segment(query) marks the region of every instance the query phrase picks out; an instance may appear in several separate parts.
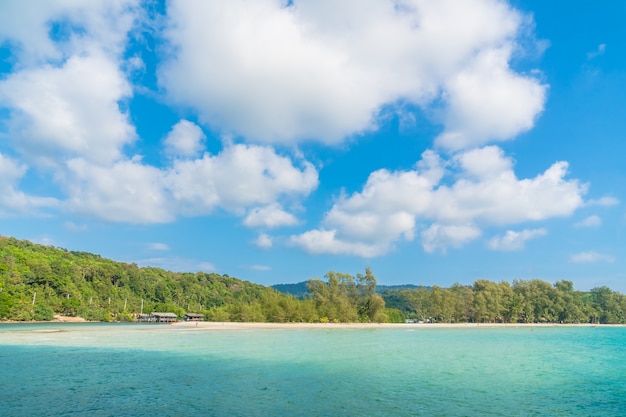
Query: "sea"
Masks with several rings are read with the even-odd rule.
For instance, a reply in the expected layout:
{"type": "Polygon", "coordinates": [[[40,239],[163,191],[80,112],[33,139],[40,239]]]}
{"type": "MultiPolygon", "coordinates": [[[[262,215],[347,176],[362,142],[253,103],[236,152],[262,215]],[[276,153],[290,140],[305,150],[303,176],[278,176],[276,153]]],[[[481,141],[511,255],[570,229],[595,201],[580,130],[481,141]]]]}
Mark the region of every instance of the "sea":
{"type": "Polygon", "coordinates": [[[440,328],[428,325],[370,329],[322,328],[309,329],[211,330],[178,326],[143,324],[52,323],[48,324],[0,324],[0,416],[275,416],[626,416],[626,327],[567,327],[563,326],[440,328]]]}

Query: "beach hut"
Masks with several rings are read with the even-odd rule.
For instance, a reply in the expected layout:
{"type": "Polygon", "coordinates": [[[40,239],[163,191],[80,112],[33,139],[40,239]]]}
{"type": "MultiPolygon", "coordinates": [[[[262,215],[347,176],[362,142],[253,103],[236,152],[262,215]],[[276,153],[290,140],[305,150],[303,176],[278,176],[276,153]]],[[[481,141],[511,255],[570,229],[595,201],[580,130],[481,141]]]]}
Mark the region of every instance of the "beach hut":
{"type": "Polygon", "coordinates": [[[177,316],[175,313],[167,312],[152,312],[150,315],[152,319],[151,321],[153,321],[159,323],[167,323],[176,322],[177,320],[177,316]]]}
{"type": "Polygon", "coordinates": [[[138,314],[137,317],[137,321],[140,322],[148,322],[152,321],[152,318],[150,314],[138,314]]]}
{"type": "Polygon", "coordinates": [[[196,313],[186,313],[184,317],[185,321],[204,321],[204,317],[206,317],[202,314],[196,313]]]}

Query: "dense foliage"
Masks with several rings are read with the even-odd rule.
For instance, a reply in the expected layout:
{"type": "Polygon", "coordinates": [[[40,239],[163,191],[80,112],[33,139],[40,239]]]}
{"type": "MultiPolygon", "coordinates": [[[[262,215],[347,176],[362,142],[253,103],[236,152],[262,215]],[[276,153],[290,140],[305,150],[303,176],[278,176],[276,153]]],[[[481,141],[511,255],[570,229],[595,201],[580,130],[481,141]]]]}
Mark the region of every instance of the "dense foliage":
{"type": "Polygon", "coordinates": [[[182,273],[112,261],[90,253],[71,251],[0,236],[0,320],[50,320],[57,314],[82,317],[89,320],[108,321],[112,320],[131,321],[139,314],[155,311],[175,312],[181,318],[185,312],[203,313],[209,321],[291,322],[404,322],[405,317],[426,322],[501,322],[626,323],[626,297],[605,287],[596,288],[588,292],[575,291],[570,281],[559,281],[554,285],[538,280],[495,283],[484,280],[476,281],[473,286],[455,285],[449,288],[423,287],[377,290],[377,282],[370,269],[356,276],[330,271],[323,280],[313,279],[306,284],[306,296],[303,300],[261,285],[214,273],[182,273]]]}
{"type": "Polygon", "coordinates": [[[626,323],[626,296],[604,287],[595,288],[588,292],[575,291],[571,281],[561,280],[552,285],[540,280],[516,280],[511,284],[507,282],[496,283],[485,280],[477,280],[472,287],[456,284],[449,288],[432,287],[409,290],[387,291],[382,294],[388,306],[401,310],[409,318],[426,322],[466,322],[539,323],[543,322],[560,323],[587,323],[620,324],[626,323]]]}
{"type": "Polygon", "coordinates": [[[177,273],[149,267],[141,268],[136,265],[112,261],[90,253],[69,251],[49,246],[38,245],[25,241],[0,237],[0,319],[21,320],[51,320],[55,314],[82,317],[86,319],[104,321],[115,320],[132,321],[137,313],[157,311],[175,312],[181,318],[185,312],[201,312],[208,320],[223,321],[314,321],[318,319],[314,301],[302,301],[276,291],[270,288],[222,275],[211,273],[177,273]]]}
{"type": "Polygon", "coordinates": [[[330,272],[326,274],[327,283],[317,279],[310,280],[307,285],[311,297],[314,301],[322,322],[330,321],[335,322],[388,322],[388,317],[384,310],[385,303],[381,296],[376,293],[376,279],[367,267],[365,275],[358,273],[356,278],[348,274],[330,272]]]}

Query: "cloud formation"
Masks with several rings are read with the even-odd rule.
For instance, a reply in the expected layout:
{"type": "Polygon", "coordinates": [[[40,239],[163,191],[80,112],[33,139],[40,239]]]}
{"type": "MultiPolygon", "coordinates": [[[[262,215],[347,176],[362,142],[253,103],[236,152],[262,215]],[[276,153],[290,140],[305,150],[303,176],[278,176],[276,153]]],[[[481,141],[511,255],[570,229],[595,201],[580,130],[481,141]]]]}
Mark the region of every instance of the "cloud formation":
{"type": "Polygon", "coordinates": [[[143,162],[143,156],[129,153],[138,138],[128,107],[134,93],[126,68],[144,67],[139,56],[123,57],[131,32],[142,24],[146,16],[138,1],[119,0],[82,3],[46,2],[35,9],[13,1],[0,4],[0,41],[13,45],[13,72],[0,80],[0,106],[7,110],[3,130],[18,158],[3,158],[5,191],[0,203],[7,213],[26,213],[37,207],[57,206],[68,211],[113,222],[156,223],[170,222],[181,216],[207,215],[219,208],[240,216],[247,215],[246,224],[251,227],[276,227],[295,223],[295,216],[282,209],[281,201],[308,195],[317,185],[317,170],[302,159],[279,154],[270,147],[225,144],[221,152],[213,156],[205,152],[205,134],[199,126],[187,120],[178,122],[163,140],[163,154],[171,158],[167,164],[157,166],[143,162]],[[18,190],[18,182],[30,167],[50,175],[65,195],[64,200],[30,196],[18,190]],[[30,22],[29,30],[23,30],[25,21],[30,22]]]}
{"type": "MultiPolygon", "coordinates": [[[[569,215],[582,205],[586,187],[575,180],[567,180],[567,162],[557,162],[534,178],[518,179],[513,170],[513,162],[499,147],[489,146],[459,154],[446,161],[432,151],[426,151],[414,170],[391,172],[383,169],[372,173],[361,191],[348,196],[340,196],[324,218],[321,228],[292,238],[293,242],[313,253],[335,253],[379,255],[385,253],[399,240],[412,241],[420,224],[422,245],[426,252],[461,246],[479,237],[483,226],[505,226],[569,215]]],[[[519,236],[497,241],[496,246],[514,246],[542,232],[536,230],[523,232],[519,236]]]]}
{"type": "Polygon", "coordinates": [[[585,263],[606,262],[611,263],[615,262],[615,258],[613,256],[592,251],[583,252],[571,255],[570,261],[574,263],[585,263]]]}
{"type": "Polygon", "coordinates": [[[294,165],[289,158],[276,154],[273,149],[259,146],[231,145],[216,155],[205,153],[201,158],[176,160],[168,167],[159,168],[145,164],[138,158],[121,160],[111,165],[97,165],[80,158],[73,159],[67,162],[67,175],[59,180],[68,195],[67,205],[70,210],[115,222],[148,223],[161,223],[173,221],[179,215],[192,216],[211,214],[215,209],[222,209],[242,216],[247,209],[251,209],[245,224],[251,227],[265,226],[272,227],[294,223],[295,218],[283,210],[275,202],[283,198],[305,196],[318,186],[317,170],[309,162],[302,162],[302,167],[294,165]]]}
{"type": "Polygon", "coordinates": [[[253,208],[248,214],[244,220],[244,225],[251,227],[260,227],[273,228],[285,226],[291,226],[297,224],[298,222],[297,218],[292,214],[285,211],[278,203],[274,203],[267,206],[253,208]]]}
{"type": "Polygon", "coordinates": [[[538,229],[526,229],[518,232],[511,230],[509,230],[502,236],[492,238],[488,243],[489,248],[493,250],[508,251],[514,251],[523,249],[527,241],[534,238],[547,235],[547,230],[543,228],[538,229]]]}
{"type": "MultiPolygon", "coordinates": [[[[6,211],[23,212],[29,208],[57,205],[66,211],[113,222],[148,223],[171,222],[181,216],[204,216],[221,209],[240,217],[246,227],[271,229],[299,224],[292,210],[318,187],[318,170],[301,155],[296,145],[309,140],[335,145],[380,126],[382,113],[418,109],[440,126],[442,131],[412,170],[381,169],[371,173],[361,192],[339,196],[318,227],[291,237],[290,242],[310,252],[378,256],[392,250],[395,242],[419,239],[426,252],[462,246],[480,237],[486,225],[506,226],[568,215],[581,205],[585,186],[567,178],[568,163],[559,161],[534,178],[518,179],[502,148],[485,144],[511,139],[530,128],[543,109],[547,87],[538,77],[518,72],[510,64],[531,31],[532,19],[499,0],[476,0],[471,2],[407,0],[393,1],[263,0],[167,2],[164,19],[165,30],[154,34],[165,44],[156,74],[166,102],[193,116],[176,123],[158,145],[167,162],[158,165],[147,162],[134,146],[140,141],[128,105],[138,90],[126,70],[145,67],[139,56],[126,54],[130,36],[147,18],[138,1],[117,0],[82,3],[47,2],[39,8],[25,8],[13,2],[0,5],[0,40],[13,45],[15,63],[11,74],[0,80],[0,104],[6,111],[4,128],[18,159],[0,159],[8,173],[2,204],[6,211]],[[18,181],[31,166],[51,176],[65,197],[60,200],[29,196],[17,190],[18,181]],[[231,138],[217,154],[207,152],[205,127],[231,138]],[[33,26],[30,32],[10,19],[18,16],[33,26]]],[[[258,246],[271,247],[270,235],[259,235],[258,246]]]]}
{"type": "Polygon", "coordinates": [[[169,156],[176,157],[191,157],[195,156],[204,149],[203,142],[206,138],[204,132],[196,124],[186,120],[181,120],[175,125],[164,140],[165,151],[169,156]]]}
{"type": "Polygon", "coordinates": [[[120,109],[118,102],[128,98],[131,93],[131,87],[113,59],[102,53],[97,52],[87,55],[73,56],[59,67],[47,65],[14,73],[5,80],[0,81],[0,104],[10,109],[10,117],[7,123],[8,135],[16,149],[25,157],[37,164],[56,165],[59,159],[71,155],[103,163],[109,163],[121,157],[121,147],[133,142],[136,136],[134,127],[130,124],[128,115],[120,109]]]}
{"type": "Polygon", "coordinates": [[[259,247],[264,249],[268,249],[272,247],[273,246],[273,242],[272,238],[268,234],[262,233],[261,233],[255,241],[254,244],[259,247]]]}
{"type": "Polygon", "coordinates": [[[40,197],[27,194],[19,190],[19,182],[26,173],[28,167],[0,153],[0,191],[0,217],[5,217],[14,215],[35,214],[39,214],[41,209],[58,207],[59,202],[56,198],[50,197],[40,197]]]}
{"type": "Polygon", "coordinates": [[[578,227],[585,227],[589,228],[594,227],[599,227],[602,223],[602,221],[600,217],[596,215],[592,215],[587,217],[581,221],[576,223],[575,226],[578,227]]]}
{"type": "Polygon", "coordinates": [[[377,129],[382,107],[410,103],[435,115],[445,128],[437,143],[447,148],[458,149],[509,139],[533,126],[534,120],[543,108],[546,86],[534,77],[516,72],[508,66],[531,20],[499,0],[478,0],[470,2],[443,1],[345,1],[341,2],[297,0],[293,2],[231,0],[208,2],[171,2],[168,6],[166,37],[174,53],[160,69],[159,80],[174,102],[195,110],[203,122],[248,139],[270,143],[292,143],[307,140],[338,143],[353,135],[377,129]]]}

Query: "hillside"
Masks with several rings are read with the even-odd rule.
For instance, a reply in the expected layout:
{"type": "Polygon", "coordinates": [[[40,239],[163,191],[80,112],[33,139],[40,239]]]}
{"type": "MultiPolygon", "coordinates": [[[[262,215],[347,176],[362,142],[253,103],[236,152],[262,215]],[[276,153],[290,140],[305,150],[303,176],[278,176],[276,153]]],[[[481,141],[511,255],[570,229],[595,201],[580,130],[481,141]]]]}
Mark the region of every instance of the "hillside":
{"type": "Polygon", "coordinates": [[[142,312],[161,311],[175,312],[180,318],[185,312],[202,312],[211,320],[254,321],[278,321],[292,319],[300,313],[296,307],[286,312],[295,300],[270,288],[224,275],[212,273],[178,273],[150,267],[141,268],[136,265],[113,261],[91,253],[72,251],[33,243],[8,237],[0,237],[0,319],[21,320],[51,320],[55,313],[71,316],[79,316],[89,320],[132,320],[135,314],[142,312]],[[282,305],[286,308],[275,308],[282,305]]]}
{"type": "Polygon", "coordinates": [[[434,322],[615,323],[626,324],[626,296],[605,287],[594,288],[587,292],[574,290],[572,282],[564,280],[552,284],[539,280],[516,280],[512,283],[478,280],[472,285],[456,284],[449,288],[417,286],[376,286],[376,279],[368,267],[365,274],[352,275],[333,271],[327,273],[324,280],[314,279],[306,283],[276,285],[272,288],[228,276],[211,273],[179,273],[114,261],[94,254],[41,245],[8,237],[0,237],[0,320],[50,320],[57,314],[99,321],[131,321],[140,313],[159,311],[173,312],[180,318],[187,312],[203,313],[208,321],[285,322],[351,322],[355,321],[402,322],[407,318],[434,322]]]}

